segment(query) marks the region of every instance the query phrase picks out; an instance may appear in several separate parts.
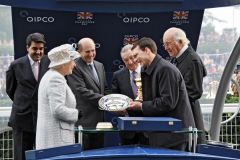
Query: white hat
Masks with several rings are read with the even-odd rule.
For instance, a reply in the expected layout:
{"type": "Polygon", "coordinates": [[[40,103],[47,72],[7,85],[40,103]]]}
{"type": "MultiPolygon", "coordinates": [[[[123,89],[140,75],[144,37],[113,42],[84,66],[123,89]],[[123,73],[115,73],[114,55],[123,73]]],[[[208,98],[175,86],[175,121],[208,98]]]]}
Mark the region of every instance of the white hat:
{"type": "Polygon", "coordinates": [[[68,44],[64,44],[60,46],[54,48],[48,52],[48,56],[50,60],[50,63],[49,68],[50,68],[64,64],[70,62],[70,61],[75,59],[79,57],[81,55],[76,51],[75,50],[72,45],[68,44]]]}

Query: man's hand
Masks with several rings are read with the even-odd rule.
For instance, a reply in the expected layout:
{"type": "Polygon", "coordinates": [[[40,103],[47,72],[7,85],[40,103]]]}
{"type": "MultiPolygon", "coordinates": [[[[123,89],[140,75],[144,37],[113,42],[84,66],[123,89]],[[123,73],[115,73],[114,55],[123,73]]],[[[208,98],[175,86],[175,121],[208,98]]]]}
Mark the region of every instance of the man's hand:
{"type": "Polygon", "coordinates": [[[131,103],[130,101],[129,107],[126,109],[131,110],[142,110],[142,103],[138,101],[132,101],[131,103]]]}

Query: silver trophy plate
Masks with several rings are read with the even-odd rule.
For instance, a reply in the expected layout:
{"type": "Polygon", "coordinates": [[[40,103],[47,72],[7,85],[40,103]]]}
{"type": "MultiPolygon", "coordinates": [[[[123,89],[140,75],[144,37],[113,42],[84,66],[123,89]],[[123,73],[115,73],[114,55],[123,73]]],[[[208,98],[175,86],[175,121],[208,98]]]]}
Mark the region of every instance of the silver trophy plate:
{"type": "Polygon", "coordinates": [[[99,100],[98,105],[99,103],[99,108],[100,110],[113,111],[121,111],[126,109],[126,107],[127,109],[131,100],[129,97],[121,94],[110,94],[105,96],[104,96],[99,100]]]}

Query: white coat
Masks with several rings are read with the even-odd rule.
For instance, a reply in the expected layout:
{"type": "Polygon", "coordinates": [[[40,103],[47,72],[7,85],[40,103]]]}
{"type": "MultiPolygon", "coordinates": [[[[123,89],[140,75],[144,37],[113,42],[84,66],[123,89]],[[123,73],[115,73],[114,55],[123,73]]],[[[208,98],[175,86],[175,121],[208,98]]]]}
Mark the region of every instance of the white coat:
{"type": "Polygon", "coordinates": [[[50,69],[43,77],[41,81],[39,86],[38,97],[38,114],[36,136],[36,149],[41,149],[54,147],[73,144],[75,143],[74,130],[74,124],[78,118],[78,111],[76,108],[76,100],[63,75],[62,75],[54,69],[50,69]]]}

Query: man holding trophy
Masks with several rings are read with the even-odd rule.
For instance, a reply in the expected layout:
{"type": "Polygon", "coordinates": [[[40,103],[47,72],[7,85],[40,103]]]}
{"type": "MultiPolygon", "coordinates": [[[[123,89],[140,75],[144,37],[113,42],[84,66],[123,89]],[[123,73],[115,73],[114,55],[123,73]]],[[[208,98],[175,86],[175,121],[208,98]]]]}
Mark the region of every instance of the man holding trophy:
{"type": "MultiPolygon", "coordinates": [[[[113,93],[117,93],[125,95],[134,100],[134,99],[141,100],[142,98],[141,94],[139,89],[141,84],[141,81],[135,81],[137,80],[141,80],[140,74],[141,70],[141,67],[139,63],[133,61],[131,47],[132,49],[133,45],[129,44],[125,46],[121,50],[120,54],[125,66],[124,68],[115,72],[114,71],[112,82],[112,91],[113,93]]],[[[123,145],[138,144],[148,144],[148,140],[143,133],[137,132],[122,132],[120,133],[121,141],[122,146],[123,145]]],[[[128,111],[124,112],[126,116],[137,117],[141,117],[143,116],[142,111],[132,111],[126,110],[128,111]]]]}
{"type": "MultiPolygon", "coordinates": [[[[142,95],[139,96],[142,101],[138,101],[140,100],[130,102],[128,110],[137,111],[142,111],[144,116],[159,117],[171,117],[176,118],[182,120],[183,127],[187,128],[190,126],[195,127],[195,125],[187,94],[186,88],[182,77],[180,72],[176,67],[165,60],[159,55],[157,53],[157,47],[155,42],[150,38],[146,38],[144,37],[135,43],[132,48],[132,55],[135,62],[140,63],[143,68],[141,75],[141,80],[142,84],[138,79],[139,87],[139,91],[143,90],[142,91],[142,95]]],[[[161,147],[173,149],[178,150],[185,150],[188,142],[188,134],[165,133],[149,132],[148,134],[149,138],[149,142],[150,146],[157,147],[161,147]]]]}

